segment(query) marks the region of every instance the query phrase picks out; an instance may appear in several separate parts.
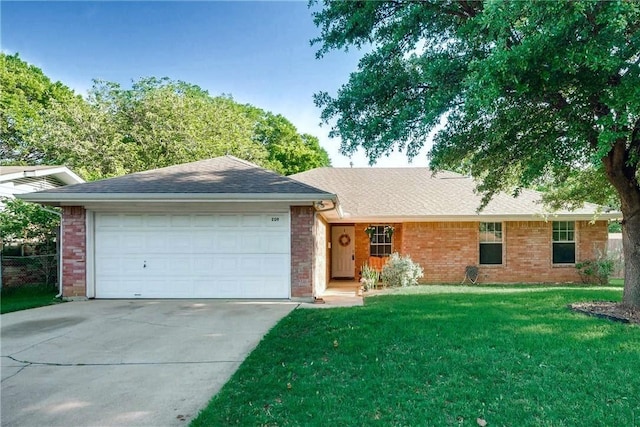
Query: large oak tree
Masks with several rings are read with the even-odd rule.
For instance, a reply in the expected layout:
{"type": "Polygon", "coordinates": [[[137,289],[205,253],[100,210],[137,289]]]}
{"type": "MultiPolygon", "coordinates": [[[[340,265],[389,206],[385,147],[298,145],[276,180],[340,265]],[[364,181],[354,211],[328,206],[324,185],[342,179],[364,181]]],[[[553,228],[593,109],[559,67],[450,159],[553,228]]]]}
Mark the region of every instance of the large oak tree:
{"type": "Polygon", "coordinates": [[[313,17],[322,34],[313,42],[319,45],[319,57],[331,50],[365,47],[365,54],[345,85],[333,97],[326,92],[315,95],[326,122],[335,120],[332,134],[342,138],[342,151],[349,154],[362,146],[372,160],[396,148],[415,156],[432,130],[437,130],[430,156],[435,170],[465,164],[477,180],[487,202],[495,192],[518,190],[553,178],[560,180],[588,169],[600,170],[617,194],[623,217],[623,239],[625,263],[625,284],[623,303],[640,308],[640,187],[637,179],[640,150],[640,2],[627,0],[607,1],[484,1],[476,0],[372,1],[326,1],[313,17]],[[435,127],[444,121],[442,130],[435,127]]]}

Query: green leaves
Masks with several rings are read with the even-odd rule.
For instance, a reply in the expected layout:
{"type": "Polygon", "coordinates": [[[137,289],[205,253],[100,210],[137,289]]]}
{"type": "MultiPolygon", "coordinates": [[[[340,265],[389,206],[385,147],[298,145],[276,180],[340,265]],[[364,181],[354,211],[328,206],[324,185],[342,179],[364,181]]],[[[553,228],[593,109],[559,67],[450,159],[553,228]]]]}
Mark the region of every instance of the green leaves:
{"type": "Polygon", "coordinates": [[[322,120],[333,123],[332,135],[342,138],[342,151],[349,154],[362,146],[372,162],[396,148],[411,156],[426,143],[429,133],[445,118],[447,123],[437,134],[430,155],[432,167],[456,169],[463,162],[482,183],[479,188],[488,196],[500,190],[515,192],[545,176],[550,168],[575,168],[597,163],[608,154],[614,141],[626,140],[629,148],[627,163],[638,167],[631,147],[640,145],[640,139],[631,133],[640,118],[639,32],[640,6],[635,2],[618,1],[550,2],[518,1],[372,2],[364,6],[354,2],[325,2],[323,10],[313,15],[323,34],[314,43],[321,44],[321,53],[350,45],[361,46],[368,38],[372,43],[372,51],[365,54],[347,83],[338,90],[335,98],[324,91],[316,96],[316,103],[323,109],[322,120]]]}
{"type": "Polygon", "coordinates": [[[103,178],[230,154],[285,174],[297,173],[314,167],[330,165],[328,155],[313,136],[302,134],[284,117],[271,114],[253,106],[239,104],[229,96],[212,96],[198,86],[165,78],[147,77],[134,82],[129,89],[112,82],[95,81],[86,100],[74,94],[59,83],[52,84],[40,70],[25,63],[16,56],[1,55],[7,65],[1,73],[3,88],[12,88],[2,92],[2,142],[0,153],[4,161],[43,164],[65,164],[88,180],[103,178]]]}
{"type": "Polygon", "coordinates": [[[2,197],[0,200],[4,205],[0,211],[0,241],[5,243],[13,241],[42,244],[51,244],[56,236],[56,230],[60,223],[60,217],[48,209],[44,209],[42,206],[22,201],[22,200],[2,197]]]}
{"type": "Polygon", "coordinates": [[[33,132],[43,124],[41,114],[44,109],[49,108],[54,102],[72,102],[76,97],[73,91],[59,82],[54,83],[37,68],[22,61],[18,54],[12,55],[0,54],[0,119],[0,163],[22,163],[38,161],[41,154],[31,146],[30,142],[33,132]]]}

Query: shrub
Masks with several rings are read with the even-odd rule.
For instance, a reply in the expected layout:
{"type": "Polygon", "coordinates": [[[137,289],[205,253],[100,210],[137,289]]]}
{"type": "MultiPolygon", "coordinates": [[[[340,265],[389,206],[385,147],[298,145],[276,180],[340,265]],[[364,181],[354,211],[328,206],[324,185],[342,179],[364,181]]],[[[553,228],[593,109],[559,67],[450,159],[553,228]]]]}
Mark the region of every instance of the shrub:
{"type": "Polygon", "coordinates": [[[379,272],[370,266],[366,262],[362,267],[361,274],[362,276],[360,280],[365,291],[369,290],[374,288],[379,280],[379,272]]]}
{"type": "Polygon", "coordinates": [[[583,283],[596,283],[604,285],[608,284],[610,276],[615,267],[615,262],[613,259],[606,257],[600,257],[596,259],[586,260],[575,264],[583,283]]]}
{"type": "Polygon", "coordinates": [[[420,265],[412,261],[409,256],[401,256],[397,253],[393,253],[385,265],[382,269],[381,276],[383,282],[385,286],[396,287],[404,287],[418,285],[418,279],[423,278],[423,270],[420,265]]]}

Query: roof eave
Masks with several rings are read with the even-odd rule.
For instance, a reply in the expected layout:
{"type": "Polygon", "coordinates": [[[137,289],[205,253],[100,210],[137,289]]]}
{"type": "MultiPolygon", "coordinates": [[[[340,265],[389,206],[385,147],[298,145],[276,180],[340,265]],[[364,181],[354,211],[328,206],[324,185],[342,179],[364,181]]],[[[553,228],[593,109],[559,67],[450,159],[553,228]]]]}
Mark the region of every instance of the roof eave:
{"type": "Polygon", "coordinates": [[[88,203],[112,203],[135,202],[165,203],[214,202],[287,202],[291,203],[302,202],[312,202],[326,200],[334,201],[338,199],[335,194],[325,193],[312,194],[304,193],[254,193],[197,193],[193,194],[185,193],[68,193],[54,193],[38,192],[15,195],[22,200],[57,206],[77,204],[82,205],[88,203]]]}
{"type": "Polygon", "coordinates": [[[513,221],[551,221],[560,219],[565,220],[590,221],[595,220],[615,220],[621,218],[621,213],[617,212],[597,213],[555,213],[507,214],[490,214],[464,215],[422,215],[388,216],[349,216],[348,213],[339,219],[331,220],[332,223],[394,223],[417,222],[466,222],[485,221],[490,222],[513,221]]]}
{"type": "Polygon", "coordinates": [[[66,167],[50,167],[52,168],[28,170],[3,175],[0,177],[0,181],[11,181],[13,180],[31,177],[37,177],[54,176],[64,183],[68,185],[84,183],[83,179],[66,167]]]}

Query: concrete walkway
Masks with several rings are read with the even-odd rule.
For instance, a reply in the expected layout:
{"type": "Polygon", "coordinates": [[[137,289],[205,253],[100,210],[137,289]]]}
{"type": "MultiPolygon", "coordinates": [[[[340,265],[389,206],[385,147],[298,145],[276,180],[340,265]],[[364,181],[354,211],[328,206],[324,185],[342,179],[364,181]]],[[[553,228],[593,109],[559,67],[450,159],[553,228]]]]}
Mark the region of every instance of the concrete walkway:
{"type": "Polygon", "coordinates": [[[320,297],[323,303],[309,303],[301,304],[299,308],[331,308],[346,307],[361,306],[364,304],[362,295],[359,291],[361,285],[357,282],[331,282],[326,290],[320,297]]]}
{"type": "Polygon", "coordinates": [[[190,422],[229,378],[267,331],[299,304],[286,301],[269,302],[198,300],[97,300],[81,302],[73,302],[1,315],[1,426],[185,426],[190,422]]]}

